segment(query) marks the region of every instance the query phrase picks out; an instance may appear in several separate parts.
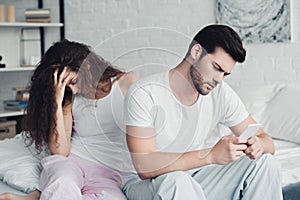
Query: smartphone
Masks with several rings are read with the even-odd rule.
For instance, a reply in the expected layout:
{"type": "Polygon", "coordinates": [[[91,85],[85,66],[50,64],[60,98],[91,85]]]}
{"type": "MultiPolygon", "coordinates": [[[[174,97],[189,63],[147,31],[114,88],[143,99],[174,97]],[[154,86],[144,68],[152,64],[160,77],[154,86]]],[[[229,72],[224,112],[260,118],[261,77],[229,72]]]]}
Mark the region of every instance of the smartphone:
{"type": "Polygon", "coordinates": [[[258,129],[262,127],[262,125],[260,124],[249,124],[246,128],[241,134],[240,137],[243,138],[248,139],[252,137],[258,130],[258,129]]]}

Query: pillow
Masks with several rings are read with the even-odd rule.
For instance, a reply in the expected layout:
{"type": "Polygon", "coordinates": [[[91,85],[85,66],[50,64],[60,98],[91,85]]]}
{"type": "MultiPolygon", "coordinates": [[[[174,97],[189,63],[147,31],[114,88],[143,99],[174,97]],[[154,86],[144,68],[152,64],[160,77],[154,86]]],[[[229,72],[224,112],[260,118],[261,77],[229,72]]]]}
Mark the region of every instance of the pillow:
{"type": "Polygon", "coordinates": [[[26,147],[23,139],[22,134],[18,134],[13,138],[0,141],[0,179],[7,184],[14,188],[26,193],[28,193],[36,189],[38,185],[39,176],[42,169],[40,161],[46,154],[42,154],[36,155],[34,147],[26,147]]]}
{"type": "Polygon", "coordinates": [[[262,115],[268,104],[276,94],[278,94],[280,90],[281,90],[286,86],[283,84],[242,84],[240,85],[233,85],[232,87],[239,96],[245,105],[246,108],[253,118],[258,122],[262,119],[262,115]]]}
{"type": "Polygon", "coordinates": [[[266,109],[263,116],[262,123],[264,126],[264,130],[274,138],[285,140],[296,143],[300,144],[300,108],[298,107],[300,100],[300,88],[296,88],[291,86],[288,86],[282,90],[269,104],[266,109]]]}
{"type": "MultiPolygon", "coordinates": [[[[267,106],[274,96],[275,96],[286,86],[283,84],[253,84],[247,83],[249,84],[241,84],[237,85],[231,84],[230,85],[235,92],[236,92],[243,102],[246,108],[251,115],[259,124],[263,116],[263,113],[267,106]]],[[[225,135],[231,134],[231,130],[227,127],[219,123],[216,128],[212,132],[204,141],[204,147],[208,148],[215,144],[219,139],[221,137],[225,135]]]]}

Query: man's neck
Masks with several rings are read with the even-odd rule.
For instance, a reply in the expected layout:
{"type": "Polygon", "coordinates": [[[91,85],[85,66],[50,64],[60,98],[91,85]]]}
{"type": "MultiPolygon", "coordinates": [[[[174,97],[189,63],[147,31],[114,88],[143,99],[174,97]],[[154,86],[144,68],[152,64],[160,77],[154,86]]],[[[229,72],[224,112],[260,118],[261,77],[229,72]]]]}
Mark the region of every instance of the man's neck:
{"type": "Polygon", "coordinates": [[[195,88],[192,82],[190,74],[190,70],[191,64],[188,62],[184,60],[169,72],[169,83],[172,91],[176,98],[183,104],[189,106],[194,104],[197,100],[199,96],[198,92],[195,88]]]}

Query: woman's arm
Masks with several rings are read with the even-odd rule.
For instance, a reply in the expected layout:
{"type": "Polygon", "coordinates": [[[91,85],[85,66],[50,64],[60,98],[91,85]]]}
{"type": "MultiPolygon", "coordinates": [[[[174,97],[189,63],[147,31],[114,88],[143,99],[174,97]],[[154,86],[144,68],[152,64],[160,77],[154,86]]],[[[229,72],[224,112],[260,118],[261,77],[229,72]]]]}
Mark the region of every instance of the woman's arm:
{"type": "Polygon", "coordinates": [[[49,148],[52,154],[56,154],[60,155],[67,156],[70,154],[71,145],[70,140],[71,142],[72,122],[72,112],[71,110],[72,104],[70,103],[63,108],[59,105],[58,107],[55,114],[56,118],[55,122],[56,126],[52,129],[51,135],[50,133],[49,148]]]}
{"type": "Polygon", "coordinates": [[[66,156],[70,154],[71,145],[70,140],[71,142],[72,122],[72,102],[66,102],[63,108],[62,103],[64,98],[64,94],[66,86],[70,81],[74,77],[70,76],[69,70],[65,67],[60,76],[58,78],[58,70],[55,70],[54,75],[53,73],[54,78],[55,98],[56,100],[55,105],[56,109],[54,115],[55,115],[54,119],[55,119],[52,125],[52,130],[50,134],[49,143],[49,148],[52,154],[56,154],[66,156]]]}

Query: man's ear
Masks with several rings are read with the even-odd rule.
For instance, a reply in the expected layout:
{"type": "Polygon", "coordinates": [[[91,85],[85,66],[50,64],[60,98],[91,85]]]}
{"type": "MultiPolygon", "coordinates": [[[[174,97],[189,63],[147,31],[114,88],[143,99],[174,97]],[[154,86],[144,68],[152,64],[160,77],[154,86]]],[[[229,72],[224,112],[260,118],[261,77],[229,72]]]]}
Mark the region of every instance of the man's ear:
{"type": "Polygon", "coordinates": [[[191,57],[194,62],[198,61],[200,59],[202,52],[202,48],[200,44],[196,44],[191,48],[190,55],[191,57]]]}

